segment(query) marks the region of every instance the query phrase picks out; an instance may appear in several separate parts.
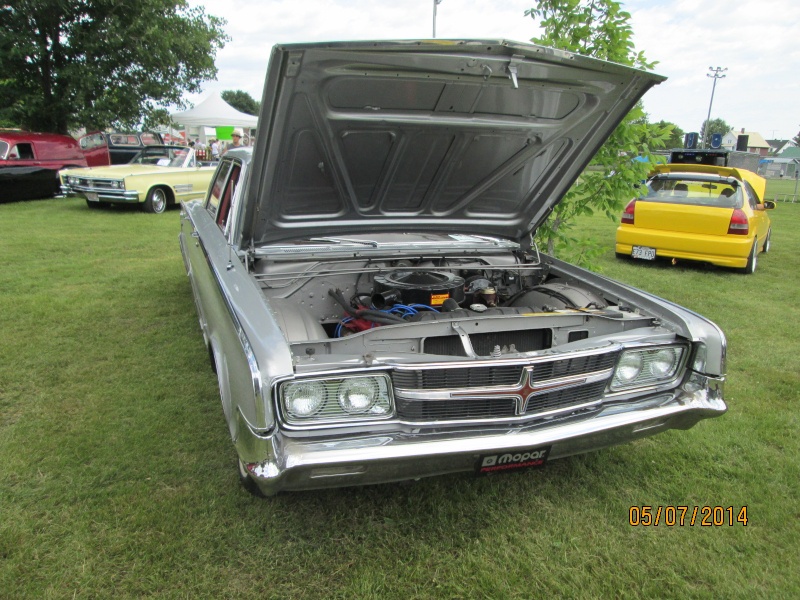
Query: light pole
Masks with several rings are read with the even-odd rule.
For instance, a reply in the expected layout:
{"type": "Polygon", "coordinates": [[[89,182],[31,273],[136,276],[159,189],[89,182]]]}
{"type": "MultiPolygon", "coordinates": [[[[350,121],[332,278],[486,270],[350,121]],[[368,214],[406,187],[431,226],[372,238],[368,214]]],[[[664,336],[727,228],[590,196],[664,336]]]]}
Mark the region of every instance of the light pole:
{"type": "Polygon", "coordinates": [[[727,75],[720,74],[727,70],[727,68],[715,67],[709,67],[709,71],[712,71],[706,75],[713,79],[712,92],[708,111],[708,115],[705,123],[703,143],[704,147],[708,148],[708,144],[706,140],[708,139],[709,135],[710,116],[713,102],[715,88],[717,80],[725,77],[727,75]]]}
{"type": "Polygon", "coordinates": [[[436,36],[436,24],[437,10],[437,6],[443,1],[441,0],[433,0],[433,27],[432,36],[435,40],[436,36]]]}

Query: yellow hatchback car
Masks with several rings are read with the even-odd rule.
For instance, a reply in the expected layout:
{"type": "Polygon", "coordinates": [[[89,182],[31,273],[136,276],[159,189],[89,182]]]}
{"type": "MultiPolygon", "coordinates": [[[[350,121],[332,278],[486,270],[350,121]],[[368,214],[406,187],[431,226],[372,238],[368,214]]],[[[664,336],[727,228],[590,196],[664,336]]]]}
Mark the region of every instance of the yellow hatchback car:
{"type": "Polygon", "coordinates": [[[775,202],[763,201],[767,181],[749,170],[709,165],[679,164],[657,165],[647,184],[645,194],[627,204],[616,233],[616,256],[647,260],[667,258],[705,262],[751,274],[756,270],[758,253],[770,250],[771,226],[767,210],[775,208],[775,202]]]}

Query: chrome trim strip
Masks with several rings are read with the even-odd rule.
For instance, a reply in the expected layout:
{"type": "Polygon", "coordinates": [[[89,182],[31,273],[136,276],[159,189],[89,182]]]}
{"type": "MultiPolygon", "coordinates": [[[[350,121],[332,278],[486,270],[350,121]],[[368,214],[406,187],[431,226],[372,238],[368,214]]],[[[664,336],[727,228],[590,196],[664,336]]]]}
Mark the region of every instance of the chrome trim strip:
{"type": "MultiPolygon", "coordinates": [[[[201,237],[197,237],[198,245],[202,252],[209,268],[216,281],[217,287],[224,302],[237,334],[250,369],[253,389],[256,401],[261,400],[262,382],[261,372],[256,358],[248,338],[234,309],[226,288],[223,284],[220,274],[213,264],[203,242],[201,237]]],[[[194,231],[198,231],[190,214],[189,220],[194,231]]]]}
{"type": "MultiPolygon", "coordinates": [[[[413,401],[420,400],[435,401],[447,401],[455,399],[491,399],[507,393],[511,397],[519,394],[527,378],[523,371],[523,376],[515,386],[502,386],[474,388],[453,388],[449,390],[410,390],[403,388],[395,388],[395,398],[413,401]]],[[[614,368],[596,372],[538,381],[530,386],[530,391],[527,397],[540,395],[558,389],[566,389],[596,382],[610,378],[614,368]]]]}
{"type": "Polygon", "coordinates": [[[517,358],[484,359],[471,361],[435,362],[418,363],[412,364],[385,362],[387,366],[399,371],[410,371],[485,367],[514,366],[518,365],[523,366],[545,362],[551,362],[604,354],[609,354],[633,347],[635,345],[624,345],[620,343],[612,343],[608,345],[594,349],[555,353],[552,349],[532,352],[517,358]]]}

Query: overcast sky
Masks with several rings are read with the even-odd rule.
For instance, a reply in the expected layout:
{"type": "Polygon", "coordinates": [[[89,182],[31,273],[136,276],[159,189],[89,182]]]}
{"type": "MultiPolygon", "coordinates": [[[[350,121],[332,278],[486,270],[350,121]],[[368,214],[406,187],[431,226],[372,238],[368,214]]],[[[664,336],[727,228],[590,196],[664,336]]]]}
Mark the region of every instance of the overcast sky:
{"type": "MultiPolygon", "coordinates": [[[[709,67],[727,67],[726,77],[717,81],[711,117],[723,119],[734,128],[760,132],[766,139],[795,137],[800,128],[800,0],[628,0],[622,4],[631,15],[635,46],[651,61],[658,61],[655,71],[670,78],[647,93],[643,101],[652,121],[665,120],[676,123],[686,131],[698,131],[707,114],[712,88],[709,67]]],[[[218,80],[204,83],[204,94],[186,96],[194,104],[204,99],[209,92],[242,89],[260,101],[270,49],[275,43],[346,40],[430,38],[432,34],[432,0],[189,0],[192,5],[204,5],[207,13],[228,19],[225,30],[232,39],[217,56],[218,80]]],[[[474,38],[528,41],[539,33],[537,22],[523,13],[535,3],[530,0],[443,0],[437,9],[436,38],[474,38]]]]}

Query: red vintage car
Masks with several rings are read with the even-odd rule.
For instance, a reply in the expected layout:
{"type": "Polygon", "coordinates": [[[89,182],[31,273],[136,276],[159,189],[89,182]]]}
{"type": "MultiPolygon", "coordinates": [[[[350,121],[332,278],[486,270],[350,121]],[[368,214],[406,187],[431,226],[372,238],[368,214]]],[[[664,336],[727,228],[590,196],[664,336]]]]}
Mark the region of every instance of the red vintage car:
{"type": "Polygon", "coordinates": [[[0,202],[19,200],[27,200],[52,197],[60,191],[58,172],[62,168],[87,167],[87,161],[77,141],[72,137],[65,135],[16,131],[0,131],[0,202]]]}

